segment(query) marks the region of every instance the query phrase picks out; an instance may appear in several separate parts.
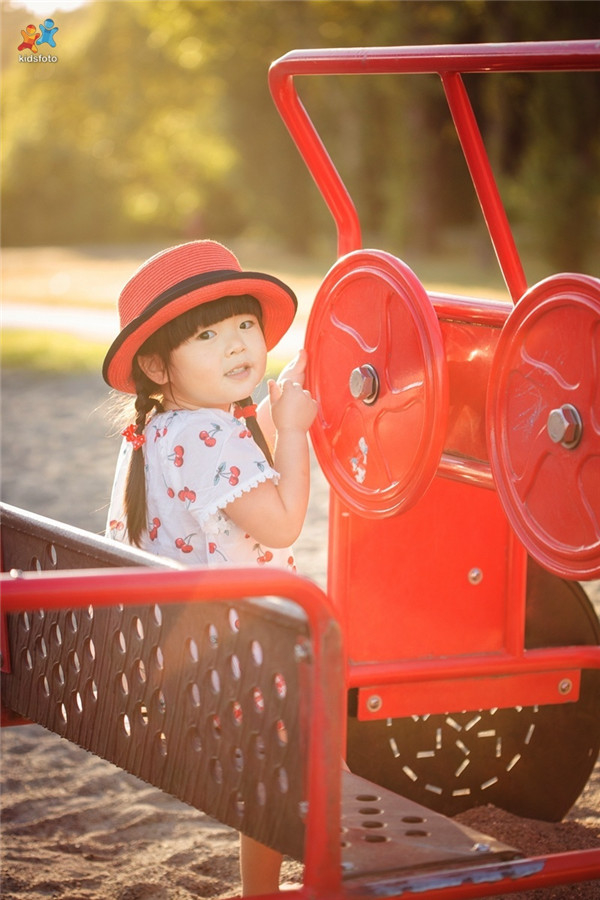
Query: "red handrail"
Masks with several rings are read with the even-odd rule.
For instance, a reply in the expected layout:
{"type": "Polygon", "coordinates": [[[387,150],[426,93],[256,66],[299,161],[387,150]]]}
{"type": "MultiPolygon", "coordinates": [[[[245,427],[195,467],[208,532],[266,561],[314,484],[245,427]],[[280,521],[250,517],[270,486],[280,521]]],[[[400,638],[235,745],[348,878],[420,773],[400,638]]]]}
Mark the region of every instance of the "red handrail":
{"type": "Polygon", "coordinates": [[[522,296],[528,286],[478,127],[460,75],[466,73],[545,71],[591,71],[600,69],[600,40],[581,41],[525,42],[519,43],[295,50],[275,61],[269,70],[269,83],[274,102],[331,212],[337,227],[339,257],[362,247],[361,231],[357,211],[347,190],[295,89],[294,76],[301,75],[423,73],[438,74],[441,78],[457,132],[507,288],[514,302],[522,296]]]}

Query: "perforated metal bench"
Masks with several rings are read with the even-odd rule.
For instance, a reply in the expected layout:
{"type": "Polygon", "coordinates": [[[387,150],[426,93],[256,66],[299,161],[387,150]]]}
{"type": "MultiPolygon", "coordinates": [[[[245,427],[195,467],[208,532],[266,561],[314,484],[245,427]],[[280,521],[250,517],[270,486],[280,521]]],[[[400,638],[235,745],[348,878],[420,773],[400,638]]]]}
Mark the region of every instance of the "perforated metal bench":
{"type": "Polygon", "coordinates": [[[396,896],[416,891],[432,896],[482,896],[542,885],[598,875],[598,854],[578,853],[550,859],[523,860],[517,851],[347,772],[340,779],[345,695],[341,633],[325,595],[311,582],[285,572],[189,569],[17,509],[2,505],[3,631],[2,704],[11,713],[39,724],[227,824],[305,863],[304,891],[311,896],[396,896]]]}

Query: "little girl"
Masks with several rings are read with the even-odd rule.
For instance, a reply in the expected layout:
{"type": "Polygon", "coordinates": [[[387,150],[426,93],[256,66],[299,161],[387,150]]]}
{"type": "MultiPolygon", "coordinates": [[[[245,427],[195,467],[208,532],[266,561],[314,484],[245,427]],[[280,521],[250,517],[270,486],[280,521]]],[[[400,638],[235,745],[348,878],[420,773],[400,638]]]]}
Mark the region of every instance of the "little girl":
{"type": "MultiPolygon", "coordinates": [[[[270,275],[243,271],[235,256],[221,244],[206,240],[187,243],[161,252],[149,259],[129,280],[119,298],[121,331],[104,358],[103,376],[115,390],[135,395],[136,420],[123,431],[124,441],[118,461],[109,511],[107,533],[113,538],[193,565],[282,566],[295,569],[291,546],[300,533],[306,513],[309,491],[309,457],[307,432],[316,414],[316,403],[303,388],[306,359],[304,350],[284,370],[277,381],[268,381],[269,396],[257,409],[251,395],[265,375],[267,353],[290,327],[298,305],[294,293],[284,283],[270,275]]],[[[277,891],[281,855],[242,835],[241,844],[242,891],[247,895],[277,891]]]]}

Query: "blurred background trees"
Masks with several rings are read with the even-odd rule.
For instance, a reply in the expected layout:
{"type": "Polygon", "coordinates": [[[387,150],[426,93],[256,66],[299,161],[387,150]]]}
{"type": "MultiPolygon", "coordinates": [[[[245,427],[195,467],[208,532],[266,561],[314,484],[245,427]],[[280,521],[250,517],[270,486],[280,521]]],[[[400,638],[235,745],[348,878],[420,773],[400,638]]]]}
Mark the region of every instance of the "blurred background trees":
{"type": "MultiPolygon", "coordinates": [[[[327,211],[273,105],[267,86],[267,68],[274,59],[295,48],[545,40],[594,37],[598,30],[598,2],[496,0],[400,0],[218,0],[93,0],[71,13],[56,13],[58,63],[38,65],[18,63],[20,32],[32,17],[25,9],[2,6],[3,91],[2,240],[5,245],[164,241],[210,236],[227,240],[239,235],[279,241],[297,251],[311,254],[324,244],[335,248],[334,228],[327,211]]],[[[484,239],[471,236],[481,218],[437,76],[350,76],[298,79],[299,91],[357,205],[367,246],[428,252],[460,240],[476,240],[481,253],[491,253],[484,239]]],[[[597,250],[600,233],[600,73],[474,75],[466,80],[511,223],[530,249],[552,261],[550,270],[598,270],[597,250]]]]}

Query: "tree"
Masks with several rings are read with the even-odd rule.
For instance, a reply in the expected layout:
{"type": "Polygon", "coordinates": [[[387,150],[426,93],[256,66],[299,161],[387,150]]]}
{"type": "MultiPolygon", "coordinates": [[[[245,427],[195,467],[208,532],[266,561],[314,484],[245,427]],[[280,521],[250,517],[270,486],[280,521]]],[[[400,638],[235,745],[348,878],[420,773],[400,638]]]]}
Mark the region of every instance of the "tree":
{"type": "MultiPolygon", "coordinates": [[[[269,63],[289,50],[304,47],[461,43],[584,37],[593,31],[598,4],[576,0],[528,3],[505,0],[270,0],[97,0],[61,19],[60,62],[53,66],[23,66],[14,47],[4,77],[3,214],[5,243],[30,243],[184,238],[207,233],[225,238],[242,232],[285,241],[296,250],[310,253],[324,241],[335,247],[335,233],[328,213],[275,109],[267,87],[269,63]]],[[[298,78],[298,90],[356,203],[366,241],[403,254],[405,249],[437,251],[447,234],[482,222],[437,76],[383,76],[298,78]]],[[[514,74],[474,76],[465,80],[512,223],[528,236],[528,245],[566,268],[587,265],[598,236],[600,153],[596,126],[600,112],[599,74],[534,76],[514,74]]]]}

